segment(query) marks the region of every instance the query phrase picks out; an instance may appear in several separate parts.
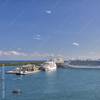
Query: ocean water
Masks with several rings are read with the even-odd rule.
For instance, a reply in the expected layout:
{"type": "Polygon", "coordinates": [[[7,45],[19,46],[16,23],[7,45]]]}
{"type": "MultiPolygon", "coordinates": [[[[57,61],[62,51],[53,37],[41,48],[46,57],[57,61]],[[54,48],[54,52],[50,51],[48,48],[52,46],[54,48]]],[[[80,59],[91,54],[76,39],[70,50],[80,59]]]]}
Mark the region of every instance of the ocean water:
{"type": "MultiPolygon", "coordinates": [[[[100,70],[98,69],[69,69],[71,68],[65,69],[60,69],[60,67],[57,71],[53,72],[43,72],[35,73],[31,75],[18,76],[16,75],[10,75],[6,74],[5,77],[5,97],[6,98],[2,99],[2,80],[0,80],[0,100],[100,100],[100,70]],[[19,89],[23,92],[20,94],[13,94],[12,91],[16,89],[19,89]]],[[[14,68],[13,67],[6,67],[5,70],[9,70],[14,68]]],[[[1,78],[1,73],[0,76],[1,78]]]]}

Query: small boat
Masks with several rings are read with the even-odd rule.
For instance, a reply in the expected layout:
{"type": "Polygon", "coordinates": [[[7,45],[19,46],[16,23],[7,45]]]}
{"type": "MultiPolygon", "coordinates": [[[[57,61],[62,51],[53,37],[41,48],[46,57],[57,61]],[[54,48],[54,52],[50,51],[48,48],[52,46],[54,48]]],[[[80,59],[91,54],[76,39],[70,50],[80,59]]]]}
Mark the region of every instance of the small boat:
{"type": "Polygon", "coordinates": [[[16,89],[11,92],[14,94],[18,94],[18,95],[22,93],[22,91],[20,89],[16,89]]]}
{"type": "Polygon", "coordinates": [[[45,62],[45,63],[41,65],[41,69],[44,71],[53,71],[57,69],[57,66],[55,62],[53,61],[49,61],[45,62]]]}

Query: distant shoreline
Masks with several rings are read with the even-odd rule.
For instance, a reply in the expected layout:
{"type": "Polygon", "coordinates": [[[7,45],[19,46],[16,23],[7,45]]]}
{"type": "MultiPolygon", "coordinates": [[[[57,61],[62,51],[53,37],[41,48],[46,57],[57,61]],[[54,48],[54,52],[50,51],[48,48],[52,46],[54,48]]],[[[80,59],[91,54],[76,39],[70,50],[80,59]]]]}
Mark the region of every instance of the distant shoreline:
{"type": "Polygon", "coordinates": [[[25,60],[18,60],[20,61],[16,60],[12,60],[8,61],[0,61],[0,67],[3,66],[19,66],[29,64],[33,64],[37,65],[37,66],[42,64],[44,61],[37,61],[27,60],[29,61],[25,60]]]}
{"type": "MultiPolygon", "coordinates": [[[[78,68],[82,68],[82,66],[91,66],[88,68],[92,67],[93,69],[94,65],[96,67],[100,66],[100,60],[68,60],[67,62],[66,60],[64,64],[62,64],[62,67],[67,65],[67,64],[72,66],[73,67],[78,68]]],[[[18,66],[28,64],[34,64],[39,66],[44,62],[46,61],[44,60],[1,60],[0,62],[0,66],[18,66]]]]}

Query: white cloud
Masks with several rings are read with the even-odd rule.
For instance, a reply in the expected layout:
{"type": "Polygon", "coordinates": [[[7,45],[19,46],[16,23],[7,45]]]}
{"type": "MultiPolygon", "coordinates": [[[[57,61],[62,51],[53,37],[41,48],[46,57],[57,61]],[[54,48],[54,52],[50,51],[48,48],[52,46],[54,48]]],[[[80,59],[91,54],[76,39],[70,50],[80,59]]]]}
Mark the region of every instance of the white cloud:
{"type": "Polygon", "coordinates": [[[32,39],[36,40],[41,40],[41,38],[39,37],[36,37],[32,39]]]}
{"type": "Polygon", "coordinates": [[[0,51],[0,56],[26,56],[27,54],[23,52],[13,51],[0,51]]]}
{"type": "Polygon", "coordinates": [[[38,34],[35,36],[40,37],[40,35],[38,34]]]}
{"type": "Polygon", "coordinates": [[[47,14],[51,14],[53,12],[51,10],[47,10],[45,11],[47,14]]]}
{"type": "Polygon", "coordinates": [[[79,46],[79,43],[75,42],[73,42],[72,45],[77,46],[79,46]]]}
{"type": "Polygon", "coordinates": [[[33,33],[33,36],[38,37],[42,36],[38,33],[33,33]]]}
{"type": "Polygon", "coordinates": [[[34,57],[43,58],[54,57],[54,54],[45,53],[41,53],[35,52],[36,53],[31,53],[30,56],[34,57]]]}
{"type": "Polygon", "coordinates": [[[30,52],[22,52],[16,51],[12,50],[14,51],[0,51],[0,57],[24,57],[28,58],[26,57],[31,58],[46,58],[55,57],[55,55],[51,53],[52,54],[48,53],[45,53],[33,52],[28,53],[30,52]]]}
{"type": "Polygon", "coordinates": [[[41,40],[41,35],[39,34],[33,34],[33,39],[36,40],[41,40]]]}

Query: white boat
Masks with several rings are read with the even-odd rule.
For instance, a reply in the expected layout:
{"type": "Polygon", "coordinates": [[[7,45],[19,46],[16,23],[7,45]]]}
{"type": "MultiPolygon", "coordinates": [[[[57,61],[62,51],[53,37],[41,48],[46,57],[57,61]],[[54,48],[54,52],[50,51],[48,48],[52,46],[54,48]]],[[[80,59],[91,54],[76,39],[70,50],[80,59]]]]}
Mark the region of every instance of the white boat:
{"type": "Polygon", "coordinates": [[[48,61],[43,64],[42,65],[42,70],[47,71],[53,71],[57,69],[57,66],[55,62],[53,61],[48,61]]]}
{"type": "Polygon", "coordinates": [[[39,71],[39,70],[35,65],[27,64],[29,65],[24,65],[16,69],[16,74],[18,75],[22,75],[31,74],[39,71]]]}
{"type": "Polygon", "coordinates": [[[18,67],[14,70],[13,71],[9,71],[6,73],[10,74],[23,75],[30,74],[41,71],[39,69],[39,68],[34,65],[28,64],[26,65],[25,65],[18,67]]]}

